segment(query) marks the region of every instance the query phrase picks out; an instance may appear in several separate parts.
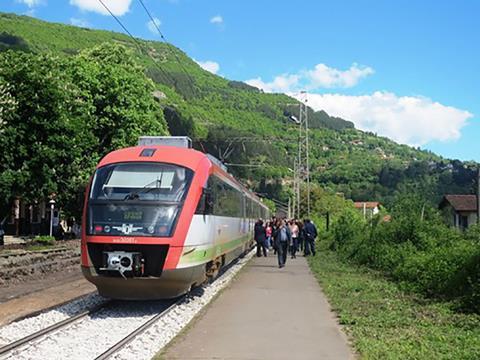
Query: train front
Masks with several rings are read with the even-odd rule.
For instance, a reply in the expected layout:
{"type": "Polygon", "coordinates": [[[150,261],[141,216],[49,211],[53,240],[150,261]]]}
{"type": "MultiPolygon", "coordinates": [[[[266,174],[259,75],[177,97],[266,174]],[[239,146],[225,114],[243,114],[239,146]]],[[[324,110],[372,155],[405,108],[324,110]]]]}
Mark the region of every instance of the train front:
{"type": "Polygon", "coordinates": [[[204,279],[204,268],[176,268],[182,254],[184,241],[197,203],[201,195],[202,170],[199,166],[203,157],[200,153],[190,149],[179,149],[172,147],[144,147],[140,146],[113,152],[106,156],[98,166],[86,195],[83,220],[82,239],[82,271],[85,277],[96,286],[100,294],[106,297],[130,300],[172,298],[187,292],[191,286],[204,279]],[[198,176],[194,176],[194,168],[200,168],[198,176]]]}

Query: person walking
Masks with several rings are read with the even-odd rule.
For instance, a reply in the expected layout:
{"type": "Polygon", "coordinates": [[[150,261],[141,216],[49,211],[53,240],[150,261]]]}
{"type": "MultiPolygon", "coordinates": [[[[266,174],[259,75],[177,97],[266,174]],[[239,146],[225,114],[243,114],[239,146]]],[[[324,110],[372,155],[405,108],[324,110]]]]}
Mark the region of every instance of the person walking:
{"type": "Polygon", "coordinates": [[[277,250],[279,268],[283,268],[286,263],[287,254],[288,250],[288,246],[291,241],[291,233],[289,228],[287,225],[285,220],[280,220],[276,230],[274,236],[275,245],[277,250]]]}
{"type": "Polygon", "coordinates": [[[265,245],[266,237],[265,227],[263,225],[263,220],[259,219],[255,224],[254,229],[254,238],[257,244],[257,257],[258,257],[262,256],[262,250],[263,252],[263,256],[267,256],[267,253],[265,245]]]}
{"type": "Polygon", "coordinates": [[[296,258],[296,253],[298,248],[298,244],[299,228],[295,221],[291,219],[289,226],[290,231],[291,233],[291,237],[290,248],[291,258],[294,259],[296,258]]]}
{"type": "Polygon", "coordinates": [[[268,222],[267,222],[265,230],[266,232],[266,246],[267,250],[270,250],[271,246],[272,234],[272,226],[270,221],[268,222]]]}
{"type": "Polygon", "coordinates": [[[281,222],[276,217],[272,217],[271,225],[272,229],[272,246],[274,251],[274,255],[278,254],[277,253],[277,245],[275,241],[275,236],[278,226],[278,224],[281,222]]]}
{"type": "Polygon", "coordinates": [[[317,236],[317,230],[315,226],[310,220],[311,219],[305,219],[304,221],[303,232],[305,244],[305,253],[304,251],[305,256],[312,254],[314,257],[316,253],[315,250],[315,240],[317,236]]]}
{"type": "Polygon", "coordinates": [[[303,224],[301,220],[296,220],[296,224],[297,224],[299,230],[298,235],[298,246],[297,250],[300,251],[304,251],[304,239],[303,228],[303,224]]]}

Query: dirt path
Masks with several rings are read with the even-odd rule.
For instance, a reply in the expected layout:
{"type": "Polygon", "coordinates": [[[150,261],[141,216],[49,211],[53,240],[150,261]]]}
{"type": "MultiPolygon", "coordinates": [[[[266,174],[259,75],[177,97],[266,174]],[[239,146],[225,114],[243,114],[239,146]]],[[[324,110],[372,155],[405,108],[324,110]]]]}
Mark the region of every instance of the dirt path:
{"type": "Polygon", "coordinates": [[[65,274],[60,272],[51,274],[40,280],[29,281],[7,287],[0,287],[0,326],[1,326],[28,315],[72,300],[80,296],[85,295],[96,290],[95,286],[86,281],[82,275],[80,269],[76,271],[72,271],[65,274]]]}

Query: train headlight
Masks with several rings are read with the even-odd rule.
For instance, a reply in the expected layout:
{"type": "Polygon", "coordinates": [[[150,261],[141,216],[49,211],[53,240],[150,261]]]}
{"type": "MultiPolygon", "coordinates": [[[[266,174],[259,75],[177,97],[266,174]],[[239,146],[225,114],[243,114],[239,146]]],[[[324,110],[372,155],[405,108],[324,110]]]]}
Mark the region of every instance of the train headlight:
{"type": "Polygon", "coordinates": [[[122,257],[120,261],[121,266],[123,266],[125,268],[129,268],[132,262],[131,261],[129,257],[122,257]]]}
{"type": "Polygon", "coordinates": [[[105,231],[103,232],[109,233],[111,231],[111,227],[109,225],[105,225],[103,229],[105,231]]]}
{"type": "Polygon", "coordinates": [[[151,225],[151,226],[148,227],[147,230],[150,234],[153,234],[155,231],[155,227],[151,225]]]}

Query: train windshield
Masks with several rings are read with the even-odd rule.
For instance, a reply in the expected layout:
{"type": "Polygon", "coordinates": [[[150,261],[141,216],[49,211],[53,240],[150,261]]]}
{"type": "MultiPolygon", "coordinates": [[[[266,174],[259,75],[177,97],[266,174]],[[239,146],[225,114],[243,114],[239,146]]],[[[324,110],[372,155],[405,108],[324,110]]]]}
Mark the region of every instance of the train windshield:
{"type": "Polygon", "coordinates": [[[94,177],[89,199],[87,232],[91,235],[126,235],[149,236],[171,236],[176,219],[188,191],[193,175],[192,171],[183,167],[169,164],[155,163],[120,163],[106,166],[97,170],[94,177]]]}

